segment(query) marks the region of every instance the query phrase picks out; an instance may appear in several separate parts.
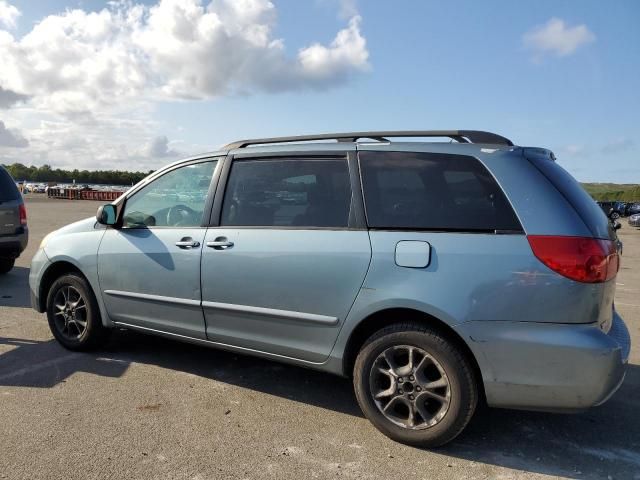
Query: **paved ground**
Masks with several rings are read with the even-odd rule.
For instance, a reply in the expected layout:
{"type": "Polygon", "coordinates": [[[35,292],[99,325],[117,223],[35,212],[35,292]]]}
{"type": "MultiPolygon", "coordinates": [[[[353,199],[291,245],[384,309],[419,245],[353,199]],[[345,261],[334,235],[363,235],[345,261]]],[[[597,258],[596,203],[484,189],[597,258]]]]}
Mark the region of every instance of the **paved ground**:
{"type": "Polygon", "coordinates": [[[452,445],[432,452],[400,445],[383,437],[360,415],[348,380],[293,367],[126,332],[118,334],[107,349],[95,354],[68,353],[53,341],[43,316],[29,309],[27,282],[29,261],[44,234],[74,220],[93,215],[98,204],[90,202],[50,201],[34,195],[27,200],[31,233],[30,247],[11,274],[0,279],[0,478],[23,479],[45,479],[141,478],[145,479],[318,478],[547,478],[551,477],[640,479],[640,232],[625,224],[620,234],[626,246],[617,288],[617,307],[629,325],[634,343],[627,379],[621,390],[606,405],[580,415],[558,415],[481,409],[467,429],[452,445]]]}

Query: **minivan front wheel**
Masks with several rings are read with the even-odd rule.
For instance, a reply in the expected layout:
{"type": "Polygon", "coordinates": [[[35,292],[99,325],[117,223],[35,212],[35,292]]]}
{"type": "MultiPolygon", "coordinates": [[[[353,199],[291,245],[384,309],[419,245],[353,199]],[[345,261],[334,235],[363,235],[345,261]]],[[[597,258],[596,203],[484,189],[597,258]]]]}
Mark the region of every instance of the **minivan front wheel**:
{"type": "Polygon", "coordinates": [[[434,447],[442,445],[454,439],[465,427],[473,415],[478,399],[478,393],[472,368],[467,358],[454,344],[438,333],[418,324],[390,325],[379,331],[367,341],[357,356],[354,368],[354,386],[358,402],[366,417],[383,433],[394,440],[415,446],[434,447]]]}
{"type": "Polygon", "coordinates": [[[87,281],[79,275],[73,274],[66,274],[54,281],[47,295],[47,316],[50,329],[56,339],[66,348],[72,350],[91,350],[104,344],[108,337],[109,331],[102,323],[96,299],[87,281]]]}
{"type": "Polygon", "coordinates": [[[15,259],[11,258],[0,258],[0,274],[5,274],[12,270],[14,266],[15,262],[15,259]]]}

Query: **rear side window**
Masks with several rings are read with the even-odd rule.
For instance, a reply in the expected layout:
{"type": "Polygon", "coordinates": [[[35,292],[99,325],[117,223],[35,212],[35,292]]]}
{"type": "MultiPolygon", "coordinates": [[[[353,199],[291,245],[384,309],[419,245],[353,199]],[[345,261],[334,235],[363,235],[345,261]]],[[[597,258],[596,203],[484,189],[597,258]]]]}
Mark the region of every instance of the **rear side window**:
{"type": "Polygon", "coordinates": [[[611,239],[615,239],[615,233],[610,224],[604,212],[593,199],[570,174],[554,161],[542,158],[531,158],[529,159],[567,200],[573,207],[580,217],[585,223],[595,238],[611,239]]]}
{"type": "Polygon", "coordinates": [[[20,198],[20,194],[13,179],[4,168],[0,167],[0,202],[3,202],[13,200],[20,198]]]}
{"type": "Polygon", "coordinates": [[[343,159],[280,159],[276,160],[234,160],[224,199],[221,222],[222,226],[297,227],[329,227],[342,228],[348,226],[351,198],[351,191],[347,161],[343,159]]]}
{"type": "Polygon", "coordinates": [[[359,157],[368,223],[371,228],[485,232],[522,230],[518,220],[500,187],[482,164],[473,157],[459,155],[405,152],[360,152],[359,157]]]}

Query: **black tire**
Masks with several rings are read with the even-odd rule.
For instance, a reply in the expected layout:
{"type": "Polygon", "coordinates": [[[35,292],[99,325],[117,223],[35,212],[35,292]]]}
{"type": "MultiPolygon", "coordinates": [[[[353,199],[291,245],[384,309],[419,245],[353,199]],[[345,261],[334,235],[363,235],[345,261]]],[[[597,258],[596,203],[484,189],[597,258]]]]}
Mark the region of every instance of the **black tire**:
{"type": "Polygon", "coordinates": [[[76,274],[65,274],[53,282],[47,295],[46,310],[50,330],[58,342],[69,350],[80,351],[86,351],[95,349],[105,344],[108,339],[111,330],[103,326],[96,299],[90,286],[84,278],[76,274]],[[65,300],[64,305],[77,303],[77,310],[73,311],[69,310],[64,313],[60,306],[65,300]],[[70,319],[73,313],[73,320],[70,319]]]}
{"type": "Polygon", "coordinates": [[[14,266],[15,262],[15,259],[11,258],[0,258],[0,274],[5,274],[12,270],[14,266]]]}
{"type": "Polygon", "coordinates": [[[414,323],[392,324],[377,332],[369,338],[360,351],[355,362],[353,380],[357,400],[365,416],[384,434],[394,440],[405,444],[422,447],[437,447],[448,443],[461,433],[472,417],[478,402],[478,389],[473,369],[465,354],[443,335],[423,325],[414,323]],[[394,369],[385,355],[405,352],[411,350],[411,358],[427,359],[417,367],[428,365],[430,378],[413,367],[419,361],[408,361],[407,365],[394,369]],[[382,365],[390,365],[383,377],[389,374],[389,385],[377,386],[382,365]],[[399,424],[397,415],[402,416],[405,407],[412,426],[399,424]],[[408,367],[413,373],[409,378],[390,375],[408,367]],[[388,392],[394,392],[375,400],[373,390],[381,394],[388,392]],[[430,400],[431,393],[435,394],[447,401],[430,400]],[[443,387],[429,387],[439,382],[449,384],[443,387]],[[433,418],[427,419],[428,415],[421,416],[420,412],[432,414],[433,418]],[[393,407],[386,415],[381,408],[387,409],[393,407]],[[389,397],[391,402],[383,407],[389,397]]]}
{"type": "Polygon", "coordinates": [[[617,212],[612,212],[610,216],[611,218],[611,219],[615,220],[620,218],[620,214],[617,212]]]}

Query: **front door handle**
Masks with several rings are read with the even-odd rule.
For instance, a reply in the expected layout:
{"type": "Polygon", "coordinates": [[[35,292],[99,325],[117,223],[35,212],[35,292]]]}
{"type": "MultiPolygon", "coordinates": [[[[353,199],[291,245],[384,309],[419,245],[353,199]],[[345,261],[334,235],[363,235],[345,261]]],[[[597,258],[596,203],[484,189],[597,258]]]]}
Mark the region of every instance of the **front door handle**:
{"type": "Polygon", "coordinates": [[[214,241],[210,241],[206,242],[207,247],[213,248],[217,250],[222,250],[233,247],[234,245],[233,241],[228,241],[226,237],[217,237],[214,241]]]}
{"type": "Polygon", "coordinates": [[[190,237],[185,237],[175,243],[176,246],[180,248],[186,249],[191,248],[195,248],[200,246],[200,242],[194,240],[190,237]]]}

